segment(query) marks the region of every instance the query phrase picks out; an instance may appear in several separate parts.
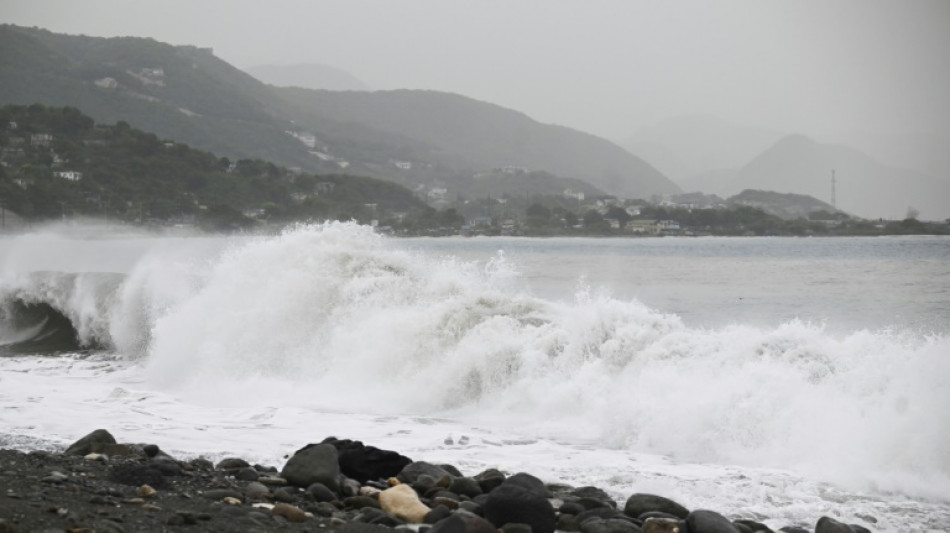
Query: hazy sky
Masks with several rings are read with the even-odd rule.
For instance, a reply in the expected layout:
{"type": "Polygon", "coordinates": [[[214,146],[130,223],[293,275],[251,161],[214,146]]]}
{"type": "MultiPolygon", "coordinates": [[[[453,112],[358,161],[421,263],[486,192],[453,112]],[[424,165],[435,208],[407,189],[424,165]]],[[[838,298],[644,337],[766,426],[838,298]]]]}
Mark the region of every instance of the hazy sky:
{"type": "Polygon", "coordinates": [[[948,133],[950,119],[950,0],[805,0],[693,1],[425,0],[270,0],[266,1],[220,0],[0,0],[0,21],[92,36],[141,35],[170,43],[214,47],[215,54],[237,66],[317,62],[345,69],[375,89],[412,88],[451,91],[519,110],[540,121],[561,124],[622,141],[644,126],[678,114],[707,113],[741,124],[809,134],[823,140],[860,144],[859,139],[875,134],[948,133]]]}

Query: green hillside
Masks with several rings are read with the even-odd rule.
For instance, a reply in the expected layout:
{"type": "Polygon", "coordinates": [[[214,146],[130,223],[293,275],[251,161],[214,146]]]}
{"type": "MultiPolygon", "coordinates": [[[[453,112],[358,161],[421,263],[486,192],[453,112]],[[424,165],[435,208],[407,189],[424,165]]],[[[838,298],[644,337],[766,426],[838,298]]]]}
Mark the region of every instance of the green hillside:
{"type": "Polygon", "coordinates": [[[174,223],[196,223],[212,229],[237,229],[262,222],[279,223],[301,220],[352,219],[363,221],[378,220],[385,224],[417,223],[414,218],[433,218],[434,212],[408,190],[394,183],[366,177],[296,173],[262,160],[243,159],[234,162],[134,128],[124,121],[111,125],[100,125],[74,108],[55,108],[34,104],[30,106],[0,106],[0,202],[4,208],[27,220],[37,221],[76,216],[90,216],[133,222],[174,223]]]}
{"type": "MultiPolygon", "coordinates": [[[[582,180],[607,193],[630,197],[679,192],[677,187],[654,168],[606,140],[563,127],[541,124],[520,113],[457,95],[427,91],[339,92],[276,88],[264,84],[214,56],[212,51],[188,46],[174,46],[143,38],[99,38],[56,34],[44,30],[2,25],[0,31],[0,104],[73,106],[102,123],[124,121],[135,127],[233,159],[265,159],[292,168],[321,173],[340,172],[384,178],[412,187],[444,187],[452,194],[462,193],[458,179],[499,168],[515,166],[568,179],[582,180]]],[[[502,188],[495,195],[516,193],[502,188]]]]}

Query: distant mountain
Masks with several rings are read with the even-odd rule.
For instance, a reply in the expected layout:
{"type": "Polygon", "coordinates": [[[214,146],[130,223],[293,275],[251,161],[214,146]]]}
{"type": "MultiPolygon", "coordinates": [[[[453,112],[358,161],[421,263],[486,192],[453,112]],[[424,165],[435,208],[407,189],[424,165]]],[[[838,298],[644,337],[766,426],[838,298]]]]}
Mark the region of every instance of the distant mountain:
{"type": "Polygon", "coordinates": [[[355,76],[344,70],[326,65],[311,63],[306,64],[284,65],[262,65],[246,68],[244,71],[261,81],[268,84],[280,87],[296,87],[321,90],[346,91],[367,91],[371,89],[355,76]]]}
{"type": "Polygon", "coordinates": [[[687,115],[668,119],[640,130],[623,144],[629,151],[643,158],[672,179],[685,190],[695,190],[696,175],[706,175],[726,169],[739,168],[781,138],[782,134],[774,131],[737,125],[717,117],[706,115],[687,115]]]}
{"type": "MultiPolygon", "coordinates": [[[[351,92],[309,91],[289,88],[276,91],[300,111],[299,125],[316,129],[330,121],[342,127],[357,125],[393,136],[400,136],[422,142],[427,147],[410,155],[429,163],[458,168],[487,169],[495,167],[520,167],[530,170],[544,170],[560,176],[584,180],[609,193],[636,198],[646,198],[652,195],[679,192],[679,188],[653,167],[614,144],[594,136],[564,127],[541,124],[518,112],[450,93],[402,90],[369,93],[351,92]]],[[[359,132],[351,131],[348,135],[355,137],[359,132]]]]}
{"type": "Polygon", "coordinates": [[[910,209],[918,210],[922,218],[941,219],[950,217],[950,180],[937,180],[911,170],[892,168],[881,164],[865,154],[845,146],[819,143],[803,135],[790,135],[783,138],[739,170],[728,186],[733,192],[747,189],[770,190],[780,192],[803,194],[830,200],[832,189],[832,170],[835,170],[836,206],[845,212],[867,218],[904,218],[910,209]]]}
{"type": "Polygon", "coordinates": [[[100,122],[125,121],[134,126],[231,159],[258,158],[310,172],[344,172],[388,179],[409,186],[439,183],[452,194],[457,191],[454,180],[491,169],[517,167],[585,181],[610,194],[639,198],[680,191],[678,187],[653,167],[607,140],[566,128],[538,123],[521,113],[456,95],[426,91],[344,92],[272,87],[214,56],[211,50],[185,46],[174,46],[143,38],[98,38],[57,34],[42,30],[2,24],[0,34],[0,104],[72,105],[100,122]]]}

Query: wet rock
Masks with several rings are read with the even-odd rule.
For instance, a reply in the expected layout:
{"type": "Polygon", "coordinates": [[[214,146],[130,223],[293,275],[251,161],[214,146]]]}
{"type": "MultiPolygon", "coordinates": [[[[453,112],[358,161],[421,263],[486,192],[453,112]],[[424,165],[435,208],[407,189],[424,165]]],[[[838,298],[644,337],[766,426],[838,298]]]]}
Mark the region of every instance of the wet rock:
{"type": "Polygon", "coordinates": [[[593,518],[588,520],[581,522],[579,528],[582,533],[640,533],[642,530],[638,525],[628,520],[616,518],[605,519],[597,518],[593,518]]]}
{"type": "Polygon", "coordinates": [[[257,481],[260,476],[256,469],[249,466],[237,470],[234,474],[235,479],[243,481],[257,481]]]}
{"type": "Polygon", "coordinates": [[[652,511],[657,511],[667,513],[682,519],[685,519],[689,513],[687,509],[678,503],[665,497],[651,494],[638,493],[630,496],[626,502],[624,508],[624,514],[631,517],[638,517],[644,513],[652,511]]]}
{"type": "Polygon", "coordinates": [[[105,454],[110,457],[131,457],[148,458],[141,445],[133,444],[101,443],[93,446],[92,452],[105,454]]]}
{"type": "Polygon", "coordinates": [[[478,483],[483,493],[487,493],[490,492],[502,484],[506,478],[505,474],[496,469],[492,468],[493,469],[488,469],[474,476],[474,478],[478,483]]]}
{"type": "Polygon", "coordinates": [[[642,529],[643,533],[681,533],[681,525],[680,520],[675,518],[655,517],[650,517],[643,522],[642,529]]]}
{"type": "Polygon", "coordinates": [[[412,523],[423,523],[426,515],[432,510],[429,507],[423,504],[414,490],[409,486],[404,484],[400,484],[385,490],[379,494],[379,503],[382,509],[405,521],[412,523]]]}
{"type": "Polygon", "coordinates": [[[773,533],[771,529],[767,526],[759,522],[752,520],[742,519],[732,521],[736,524],[740,524],[747,527],[754,533],[758,532],[765,533],[773,533]]]}
{"type": "Polygon", "coordinates": [[[578,524],[582,524],[589,519],[600,519],[604,520],[611,519],[631,519],[628,516],[618,510],[607,507],[600,507],[592,509],[585,510],[577,515],[578,524]]]}
{"type": "Polygon", "coordinates": [[[521,472],[508,477],[502,485],[517,486],[544,498],[551,498],[552,496],[549,490],[540,479],[528,473],[521,472]]]}
{"type": "Polygon", "coordinates": [[[306,488],[307,492],[311,494],[316,502],[328,502],[336,500],[337,498],[334,492],[321,483],[313,483],[306,488]]]}
{"type": "Polygon", "coordinates": [[[274,506],[271,510],[271,514],[285,518],[288,522],[295,523],[304,522],[307,518],[305,512],[296,506],[286,503],[281,502],[274,505],[274,506]]]}
{"type": "Polygon", "coordinates": [[[463,495],[471,498],[477,496],[483,492],[479,483],[474,478],[464,477],[456,477],[452,479],[448,489],[453,492],[459,495],[463,495]]]}
{"type": "Polygon", "coordinates": [[[553,507],[548,499],[537,491],[530,483],[528,489],[523,482],[510,483],[511,477],[489,494],[483,506],[484,517],[498,528],[508,523],[521,523],[528,524],[534,533],[553,533],[556,525],[556,517],[553,507]]]}
{"type": "Polygon", "coordinates": [[[447,475],[451,477],[448,471],[439,466],[423,461],[417,461],[407,465],[398,473],[396,477],[400,482],[412,485],[415,484],[419,477],[423,475],[429,476],[434,480],[438,480],[447,475]]]}
{"type": "Polygon", "coordinates": [[[428,524],[434,524],[452,515],[452,510],[443,505],[435,505],[432,509],[424,518],[423,523],[428,524]]]}
{"type": "Polygon", "coordinates": [[[255,481],[247,484],[247,485],[244,489],[244,493],[247,498],[254,499],[264,499],[270,496],[270,492],[269,488],[261,483],[255,481]]]}
{"type": "Polygon", "coordinates": [[[68,455],[77,455],[84,456],[90,453],[99,451],[97,447],[107,444],[117,444],[115,439],[106,429],[98,429],[81,438],[68,447],[63,454],[68,455]]]}
{"type": "Polygon", "coordinates": [[[143,445],[142,449],[146,456],[150,458],[154,458],[160,453],[160,449],[157,445],[153,444],[143,445]]]}
{"type": "Polygon", "coordinates": [[[379,501],[373,498],[366,496],[351,496],[343,500],[344,507],[348,509],[353,509],[374,508],[378,509],[381,507],[379,501]]]}
{"type": "Polygon", "coordinates": [[[215,465],[215,469],[220,470],[235,470],[251,466],[246,460],[239,458],[225,458],[220,461],[215,465]]]}
{"type": "Polygon", "coordinates": [[[339,460],[340,470],[346,476],[362,483],[372,480],[384,479],[398,475],[412,460],[394,451],[380,449],[372,446],[367,446],[359,441],[329,437],[322,442],[331,445],[337,449],[339,460]]]}
{"type": "Polygon", "coordinates": [[[815,533],[854,533],[854,530],[849,525],[836,520],[827,516],[822,516],[817,522],[815,529],[815,533]]]}
{"type": "Polygon", "coordinates": [[[696,510],[689,513],[685,520],[687,528],[690,533],[738,533],[739,531],[732,522],[720,514],[709,510],[696,510]]]}
{"type": "Polygon", "coordinates": [[[297,451],[287,462],[281,472],[281,476],[290,484],[304,489],[314,483],[321,483],[335,492],[339,490],[338,478],[340,474],[340,470],[336,448],[328,444],[311,444],[297,451]]]}
{"type": "MultiPolygon", "coordinates": [[[[572,489],[569,494],[581,500],[592,500],[600,502],[612,508],[616,509],[618,504],[603,490],[596,487],[588,486],[572,489]]],[[[586,505],[584,507],[591,508],[586,505]]]]}

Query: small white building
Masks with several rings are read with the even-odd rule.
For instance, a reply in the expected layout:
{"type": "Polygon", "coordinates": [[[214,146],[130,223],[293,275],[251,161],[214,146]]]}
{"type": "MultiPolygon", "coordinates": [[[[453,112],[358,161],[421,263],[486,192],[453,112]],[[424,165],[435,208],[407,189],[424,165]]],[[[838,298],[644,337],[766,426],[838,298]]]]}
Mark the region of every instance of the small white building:
{"type": "Polygon", "coordinates": [[[54,172],[54,176],[71,181],[78,181],[82,179],[82,173],[77,171],[65,170],[67,171],[58,171],[54,172]]]}

